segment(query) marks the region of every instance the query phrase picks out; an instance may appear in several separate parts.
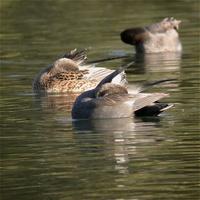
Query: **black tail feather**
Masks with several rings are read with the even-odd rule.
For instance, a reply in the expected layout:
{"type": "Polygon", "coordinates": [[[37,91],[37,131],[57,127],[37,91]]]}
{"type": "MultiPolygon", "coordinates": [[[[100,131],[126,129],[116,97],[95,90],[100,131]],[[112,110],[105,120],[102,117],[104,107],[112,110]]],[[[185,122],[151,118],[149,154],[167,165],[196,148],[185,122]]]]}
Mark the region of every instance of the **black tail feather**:
{"type": "Polygon", "coordinates": [[[153,105],[146,106],[140,109],[135,112],[135,116],[141,117],[144,116],[156,116],[158,115],[165,110],[166,110],[172,107],[173,106],[172,104],[162,103],[157,102],[153,105]]]}

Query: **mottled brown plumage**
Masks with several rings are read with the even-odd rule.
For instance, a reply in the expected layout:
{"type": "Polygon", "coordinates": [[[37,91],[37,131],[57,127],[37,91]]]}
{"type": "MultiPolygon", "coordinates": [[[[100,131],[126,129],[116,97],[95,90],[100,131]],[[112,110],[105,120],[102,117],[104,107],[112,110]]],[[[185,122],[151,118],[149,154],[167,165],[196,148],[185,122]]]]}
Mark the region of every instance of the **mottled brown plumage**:
{"type": "MultiPolygon", "coordinates": [[[[34,92],[38,93],[42,92],[49,93],[55,93],[72,92],[79,93],[93,88],[106,76],[114,70],[103,68],[98,68],[93,65],[85,65],[85,61],[87,58],[85,51],[78,51],[75,49],[69,53],[64,55],[64,57],[57,60],[51,65],[44,69],[38,74],[34,80],[33,84],[33,88],[34,92]]],[[[119,84],[126,77],[120,76],[119,80],[117,80],[119,84]]]]}

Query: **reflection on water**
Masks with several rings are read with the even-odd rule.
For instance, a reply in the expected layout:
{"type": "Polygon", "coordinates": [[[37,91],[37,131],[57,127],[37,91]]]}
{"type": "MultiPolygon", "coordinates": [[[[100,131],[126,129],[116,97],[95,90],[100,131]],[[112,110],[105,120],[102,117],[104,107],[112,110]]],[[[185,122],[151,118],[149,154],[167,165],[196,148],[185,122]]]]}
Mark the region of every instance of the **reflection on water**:
{"type": "MultiPolygon", "coordinates": [[[[0,10],[1,14],[1,68],[1,163],[1,196],[3,200],[18,199],[23,200],[30,199],[60,199],[64,200],[83,199],[121,199],[125,200],[136,199],[141,200],[164,199],[191,199],[195,200],[199,199],[199,128],[199,97],[199,2],[195,0],[187,1],[175,1],[171,2],[154,0],[150,1],[134,1],[130,0],[116,1],[107,0],[67,1],[10,0],[1,2],[0,10]],[[92,47],[88,56],[91,60],[106,57],[111,54],[129,55],[136,60],[134,68],[128,69],[128,79],[132,86],[139,82],[170,78],[177,78],[179,84],[175,87],[169,84],[153,88],[151,92],[165,92],[171,95],[166,101],[176,105],[158,118],[101,120],[87,121],[72,121],[69,111],[73,102],[76,97],[67,95],[62,96],[52,95],[38,97],[33,95],[31,85],[33,79],[38,72],[61,55],[68,49],[92,47]],[[178,19],[182,20],[180,35],[183,46],[182,55],[174,54],[152,54],[134,57],[133,47],[126,45],[120,41],[119,33],[126,28],[136,26],[146,25],[159,20],[167,16],[173,16],[178,19]]],[[[98,64],[100,66],[114,69],[129,60],[125,59],[98,64]]]]}
{"type": "Polygon", "coordinates": [[[158,53],[146,54],[142,54],[144,55],[138,54],[136,56],[136,63],[140,64],[141,67],[141,64],[144,68],[146,73],[151,72],[174,72],[179,71],[180,67],[181,57],[182,54],[179,52],[175,53],[171,52],[165,52],[167,53],[162,53],[156,54],[158,53]]]}
{"type": "MultiPolygon", "coordinates": [[[[91,130],[96,131],[126,131],[130,132],[139,131],[145,131],[146,129],[145,125],[149,125],[147,121],[142,124],[142,123],[137,124],[139,119],[135,118],[122,118],[120,119],[112,119],[90,120],[75,120],[73,121],[73,125],[76,130],[83,131],[91,130]]],[[[153,122],[159,121],[159,117],[149,117],[143,119],[149,119],[153,120],[152,125],[154,124],[153,122]]]]}
{"type": "Polygon", "coordinates": [[[158,127],[159,118],[151,117],[146,119],[144,123],[141,119],[127,118],[120,119],[116,119],[86,120],[77,120],[73,121],[73,126],[77,133],[78,134],[86,134],[91,131],[97,133],[101,133],[103,137],[103,140],[108,147],[104,147],[109,155],[114,158],[115,162],[115,169],[121,174],[128,174],[129,172],[128,165],[129,157],[137,154],[137,148],[135,145],[139,143],[148,143],[160,141],[164,138],[160,138],[152,137],[152,134],[158,127]],[[113,149],[109,153],[109,145],[113,149]]]}
{"type": "MultiPolygon", "coordinates": [[[[178,52],[167,52],[165,53],[161,53],[141,54],[135,54],[126,59],[124,59],[124,63],[125,62],[135,61],[134,67],[131,69],[129,69],[129,71],[133,71],[134,74],[146,74],[158,72],[161,73],[165,73],[169,72],[169,74],[172,72],[179,72],[181,64],[181,61],[182,53],[178,52]]],[[[170,77],[173,78],[177,78],[176,76],[174,77],[170,77]]]]}
{"type": "Polygon", "coordinates": [[[78,95],[79,94],[71,93],[67,93],[65,94],[57,94],[39,95],[35,95],[33,99],[34,103],[35,101],[37,106],[38,105],[41,106],[42,109],[48,111],[54,110],[55,111],[59,111],[63,110],[64,111],[68,111],[70,113],[74,102],[78,95]]]}

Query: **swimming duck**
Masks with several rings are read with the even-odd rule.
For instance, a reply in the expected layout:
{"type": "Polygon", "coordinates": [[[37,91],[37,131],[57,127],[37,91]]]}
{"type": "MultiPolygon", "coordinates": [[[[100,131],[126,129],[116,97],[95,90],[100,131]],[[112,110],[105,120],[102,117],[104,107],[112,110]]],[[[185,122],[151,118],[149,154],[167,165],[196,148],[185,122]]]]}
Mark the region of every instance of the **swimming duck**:
{"type": "Polygon", "coordinates": [[[114,118],[118,118],[133,117],[134,115],[141,116],[145,115],[146,116],[155,116],[166,110],[172,106],[164,103],[156,102],[160,99],[168,96],[168,94],[162,93],[140,93],[145,89],[153,85],[174,79],[170,79],[158,81],[145,85],[133,93],[128,92],[127,88],[121,85],[117,85],[111,82],[113,78],[117,76],[122,71],[126,68],[133,64],[131,63],[126,65],[119,68],[110,74],[101,81],[94,89],[84,92],[76,99],[72,109],[72,119],[91,119],[114,118]]]}
{"type": "Polygon", "coordinates": [[[150,25],[144,27],[140,27],[127,29],[122,32],[121,33],[121,40],[125,43],[136,46],[136,53],[148,53],[169,52],[179,52],[182,50],[182,46],[180,41],[179,39],[179,35],[177,31],[181,22],[180,20],[177,20],[172,17],[170,18],[166,18],[164,19],[160,22],[150,25]]]}
{"type": "MultiPolygon", "coordinates": [[[[33,88],[34,92],[39,93],[43,92],[46,93],[62,93],[66,92],[75,93],[80,93],[87,90],[94,88],[101,80],[109,74],[115,70],[108,69],[101,67],[97,67],[93,64],[86,64],[85,62],[87,58],[86,54],[86,50],[79,51],[75,49],[64,55],[62,58],[57,60],[51,65],[42,70],[36,77],[33,82],[33,88]]],[[[123,72],[114,78],[113,81],[118,84],[126,84],[125,73],[123,72]]]]}

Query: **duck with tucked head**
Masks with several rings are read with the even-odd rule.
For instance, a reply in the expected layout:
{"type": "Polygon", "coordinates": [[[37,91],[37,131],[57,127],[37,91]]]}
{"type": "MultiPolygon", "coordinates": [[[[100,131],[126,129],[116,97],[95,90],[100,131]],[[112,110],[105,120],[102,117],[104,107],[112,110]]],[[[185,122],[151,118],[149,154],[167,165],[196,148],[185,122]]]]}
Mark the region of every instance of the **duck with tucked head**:
{"type": "Polygon", "coordinates": [[[139,53],[148,53],[169,52],[181,52],[182,48],[181,41],[180,43],[179,35],[177,31],[181,22],[180,20],[177,20],[171,17],[172,18],[166,18],[164,19],[160,22],[143,27],[132,28],[124,30],[121,34],[121,40],[126,43],[132,45],[136,46],[136,52],[139,53]]]}
{"type": "Polygon", "coordinates": [[[72,109],[72,119],[94,119],[115,118],[119,118],[132,117],[135,115],[141,116],[144,115],[155,116],[172,106],[165,103],[156,102],[160,99],[168,96],[168,94],[162,93],[141,93],[144,89],[156,84],[171,80],[173,79],[168,79],[154,82],[149,84],[146,84],[142,87],[135,93],[129,93],[126,87],[112,83],[111,84],[112,79],[123,71],[132,64],[132,62],[126,65],[119,68],[110,74],[101,81],[94,89],[84,92],[76,99],[72,109]]]}
{"type": "MultiPolygon", "coordinates": [[[[109,74],[115,70],[108,69],[101,67],[95,67],[95,64],[86,64],[86,60],[87,58],[86,54],[86,50],[77,51],[76,48],[65,55],[61,58],[57,60],[51,65],[43,69],[36,77],[33,82],[33,88],[34,92],[39,93],[62,93],[66,92],[75,93],[80,93],[93,88],[96,87],[99,82],[109,74]]],[[[113,81],[118,84],[127,84],[124,78],[125,74],[123,72],[114,78],[113,81]]]]}

